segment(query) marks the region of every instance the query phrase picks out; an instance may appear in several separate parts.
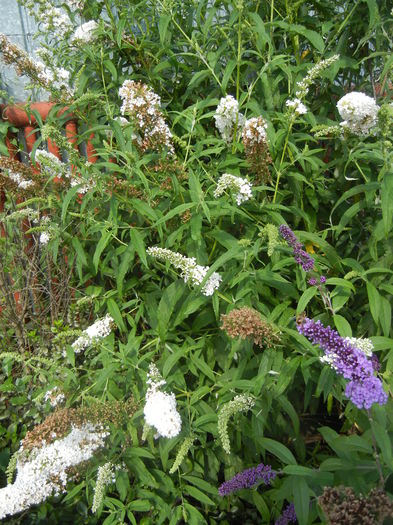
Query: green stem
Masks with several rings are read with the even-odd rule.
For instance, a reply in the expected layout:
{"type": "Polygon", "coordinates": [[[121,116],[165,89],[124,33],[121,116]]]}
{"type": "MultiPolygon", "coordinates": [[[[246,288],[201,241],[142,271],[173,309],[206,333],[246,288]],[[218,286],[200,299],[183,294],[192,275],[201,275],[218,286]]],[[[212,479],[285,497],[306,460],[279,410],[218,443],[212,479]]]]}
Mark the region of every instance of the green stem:
{"type": "Polygon", "coordinates": [[[242,48],[241,27],[242,21],[242,15],[243,7],[241,6],[239,10],[238,27],[238,42],[237,63],[237,70],[236,91],[236,99],[239,100],[240,92],[240,68],[241,64],[242,48]]]}
{"type": "Polygon", "coordinates": [[[368,417],[370,424],[371,434],[374,453],[376,464],[379,475],[380,480],[379,483],[381,487],[383,487],[385,482],[383,474],[382,468],[378,451],[376,439],[373,428],[372,423],[373,421],[370,408],[367,411],[368,417]]]}
{"type": "Polygon", "coordinates": [[[284,146],[281,157],[278,171],[277,172],[277,177],[273,199],[273,203],[275,203],[277,195],[279,183],[281,175],[281,168],[283,163],[289,140],[289,138],[294,122],[294,118],[292,115],[285,140],[284,146]]]}

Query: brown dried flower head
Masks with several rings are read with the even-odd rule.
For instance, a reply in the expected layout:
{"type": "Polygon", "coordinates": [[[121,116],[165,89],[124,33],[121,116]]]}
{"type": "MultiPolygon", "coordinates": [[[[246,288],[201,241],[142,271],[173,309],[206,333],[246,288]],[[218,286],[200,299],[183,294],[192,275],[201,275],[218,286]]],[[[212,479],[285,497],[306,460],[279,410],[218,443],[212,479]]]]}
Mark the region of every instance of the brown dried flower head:
{"type": "Polygon", "coordinates": [[[112,401],[104,403],[95,403],[88,407],[70,408],[58,408],[41,423],[28,432],[22,442],[24,450],[28,450],[41,447],[43,443],[49,444],[58,439],[65,437],[71,430],[73,426],[80,426],[87,422],[106,425],[111,423],[116,426],[120,426],[130,417],[134,414],[137,408],[134,398],[130,398],[126,401],[112,401]]]}
{"type": "Polygon", "coordinates": [[[267,124],[261,115],[247,120],[244,126],[242,134],[242,138],[246,157],[251,169],[256,174],[256,183],[264,183],[270,180],[269,164],[271,164],[272,160],[269,152],[268,143],[266,132],[267,124]]]}
{"type": "Polygon", "coordinates": [[[255,344],[261,347],[271,347],[279,342],[279,338],[274,329],[267,321],[263,320],[258,312],[251,308],[247,307],[244,307],[232,310],[229,314],[221,316],[222,325],[221,328],[227,333],[229,337],[234,338],[239,337],[243,339],[247,338],[252,339],[255,344]]]}
{"type": "Polygon", "coordinates": [[[363,495],[357,496],[351,487],[325,487],[322,495],[318,498],[318,502],[326,517],[328,525],[381,525],[386,517],[393,517],[393,502],[385,492],[379,489],[373,489],[367,496],[363,495]]]}
{"type": "Polygon", "coordinates": [[[142,152],[167,150],[169,154],[174,155],[174,150],[172,140],[172,135],[160,109],[161,98],[151,89],[143,83],[130,80],[126,80],[120,88],[119,93],[123,103],[121,107],[121,112],[123,116],[129,116],[132,121],[139,136],[135,142],[140,148],[142,152]]]}
{"type": "Polygon", "coordinates": [[[31,167],[15,159],[9,157],[1,156],[0,159],[0,188],[6,190],[18,193],[18,196],[27,196],[36,195],[48,178],[39,172],[34,171],[31,167]]]}

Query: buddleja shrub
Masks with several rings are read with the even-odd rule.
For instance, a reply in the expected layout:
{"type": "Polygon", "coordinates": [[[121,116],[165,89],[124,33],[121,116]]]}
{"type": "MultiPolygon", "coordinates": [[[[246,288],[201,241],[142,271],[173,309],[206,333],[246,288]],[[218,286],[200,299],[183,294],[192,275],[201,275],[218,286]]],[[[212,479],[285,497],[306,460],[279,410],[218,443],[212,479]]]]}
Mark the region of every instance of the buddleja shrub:
{"type": "Polygon", "coordinates": [[[0,48],[3,59],[51,94],[54,105],[30,157],[43,179],[31,180],[5,157],[0,163],[8,201],[3,221],[41,219],[31,230],[42,269],[47,262],[69,272],[70,301],[58,306],[50,334],[37,331],[26,360],[20,338],[12,326],[9,338],[16,343],[2,356],[4,387],[9,407],[2,425],[4,488],[0,489],[0,517],[10,523],[255,524],[382,523],[392,517],[392,451],[391,380],[393,339],[391,330],[393,179],[392,173],[391,34],[393,21],[388,2],[230,2],[157,1],[128,2],[20,0],[37,20],[42,44],[38,59],[30,57],[1,35],[0,48]],[[72,115],[78,119],[78,145],[91,138],[96,155],[89,160],[65,140],[60,128],[72,115]],[[43,225],[38,199],[23,200],[23,191],[33,183],[47,190],[43,225]],[[64,151],[63,162],[45,151],[48,138],[64,151]]]}

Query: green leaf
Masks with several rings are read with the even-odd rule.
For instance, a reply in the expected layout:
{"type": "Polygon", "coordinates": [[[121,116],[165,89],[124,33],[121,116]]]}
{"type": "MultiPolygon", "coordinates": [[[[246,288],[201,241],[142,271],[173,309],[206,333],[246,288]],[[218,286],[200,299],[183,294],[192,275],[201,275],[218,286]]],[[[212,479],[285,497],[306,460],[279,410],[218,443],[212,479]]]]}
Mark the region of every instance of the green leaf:
{"type": "Polygon", "coordinates": [[[112,79],[115,83],[117,81],[117,77],[118,75],[117,70],[113,63],[109,60],[108,59],[103,61],[104,65],[112,75],[112,79]]]}
{"type": "Polygon", "coordinates": [[[181,477],[199,488],[200,489],[204,491],[210,493],[215,496],[217,495],[217,487],[209,483],[203,479],[192,475],[185,475],[181,477]]]}
{"type": "Polygon", "coordinates": [[[296,465],[296,460],[291,451],[285,446],[279,442],[269,438],[261,437],[259,440],[259,444],[264,448],[277,457],[285,464],[291,464],[296,465]]]}
{"type": "Polygon", "coordinates": [[[393,215],[393,171],[385,174],[382,184],[381,189],[381,201],[382,215],[384,228],[386,238],[392,227],[393,215]]]}
{"type": "Polygon", "coordinates": [[[120,331],[124,332],[127,330],[126,329],[121,313],[117,304],[111,297],[107,302],[107,307],[110,314],[114,320],[120,331]]]}
{"type": "Polygon", "coordinates": [[[312,287],[307,288],[303,293],[299,300],[297,307],[296,312],[297,315],[305,311],[306,307],[309,302],[316,294],[318,290],[316,286],[312,286],[312,287]]]}
{"type": "Polygon", "coordinates": [[[171,17],[172,16],[161,13],[158,26],[160,39],[161,44],[168,44],[168,40],[170,39],[170,34],[168,31],[168,27],[170,20],[171,22],[171,17]]]}
{"type": "Polygon", "coordinates": [[[212,500],[205,494],[201,491],[195,487],[190,485],[186,485],[183,487],[183,491],[199,501],[204,504],[211,505],[215,505],[215,502],[212,500]]]}
{"type": "Polygon", "coordinates": [[[172,369],[175,364],[187,353],[188,349],[188,348],[185,344],[184,346],[179,348],[166,359],[162,370],[162,374],[164,378],[168,377],[168,375],[172,369]]]}
{"type": "Polygon", "coordinates": [[[124,253],[123,253],[121,262],[116,275],[116,282],[118,291],[121,296],[123,292],[124,282],[125,276],[130,268],[131,262],[133,261],[135,254],[135,249],[132,241],[127,247],[124,253]]]}
{"type": "Polygon", "coordinates": [[[134,500],[128,504],[127,508],[132,511],[143,512],[149,512],[151,509],[151,503],[147,500],[134,500]]]}
{"type": "Polygon", "coordinates": [[[130,233],[130,235],[131,241],[133,245],[143,264],[147,267],[147,262],[145,249],[145,245],[143,239],[143,238],[140,233],[136,228],[131,228],[130,233]]]}
{"type": "Polygon", "coordinates": [[[380,309],[379,320],[385,337],[389,336],[391,326],[392,318],[392,314],[391,303],[384,297],[380,295],[380,309]]]}
{"type": "Polygon", "coordinates": [[[107,231],[108,230],[103,230],[101,234],[101,237],[97,245],[93,258],[93,263],[95,270],[96,274],[97,273],[101,255],[108,243],[111,237],[111,232],[107,231]]]}
{"type": "Polygon", "coordinates": [[[80,493],[85,486],[86,485],[85,481],[82,481],[82,482],[69,491],[66,496],[62,499],[62,502],[66,502],[72,500],[76,495],[80,493]]]}
{"type": "Polygon", "coordinates": [[[63,200],[61,215],[61,221],[64,223],[68,208],[72,200],[78,192],[79,191],[79,187],[77,186],[73,186],[67,193],[63,200]]]}
{"type": "Polygon", "coordinates": [[[375,286],[370,282],[367,282],[366,284],[369,303],[371,313],[374,320],[377,325],[378,325],[379,315],[380,311],[381,297],[375,286]]]}
{"type": "Polygon", "coordinates": [[[155,228],[159,225],[178,215],[182,215],[185,211],[195,207],[195,203],[186,203],[184,204],[178,205],[178,206],[168,212],[165,216],[160,218],[151,228],[155,228]]]}
{"type": "Polygon", "coordinates": [[[310,491],[308,486],[306,482],[303,477],[297,476],[291,479],[292,483],[294,500],[295,511],[299,525],[307,525],[308,523],[310,502],[310,491]]]}
{"type": "Polygon", "coordinates": [[[312,477],[314,476],[314,470],[307,467],[302,466],[298,465],[288,465],[283,468],[283,472],[286,474],[290,475],[294,475],[312,477]]]}
{"type": "Polygon", "coordinates": [[[160,337],[161,341],[165,341],[166,336],[169,326],[169,322],[177,302],[178,302],[184,292],[185,288],[183,281],[180,278],[165,289],[163,293],[157,310],[158,326],[157,328],[159,337],[160,337]]]}
{"type": "Polygon", "coordinates": [[[341,337],[352,337],[352,330],[351,326],[345,318],[340,315],[335,314],[333,317],[335,325],[341,337]]]}
{"type": "Polygon", "coordinates": [[[387,466],[391,469],[392,463],[393,463],[392,448],[391,440],[388,433],[386,428],[379,423],[371,419],[370,424],[379,448],[382,454],[383,459],[387,466]]]}

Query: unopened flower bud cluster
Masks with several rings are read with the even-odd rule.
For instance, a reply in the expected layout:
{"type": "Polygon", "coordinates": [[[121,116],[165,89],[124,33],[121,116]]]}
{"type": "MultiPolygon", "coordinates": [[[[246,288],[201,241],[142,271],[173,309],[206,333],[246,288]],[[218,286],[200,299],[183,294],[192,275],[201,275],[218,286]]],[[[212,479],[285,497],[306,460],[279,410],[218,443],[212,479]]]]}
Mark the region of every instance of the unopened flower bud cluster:
{"type": "Polygon", "coordinates": [[[92,513],[96,513],[102,505],[106,490],[106,487],[115,482],[115,472],[114,465],[110,462],[108,462],[98,468],[96,483],[94,491],[93,501],[91,509],[92,513]]]}
{"type": "Polygon", "coordinates": [[[176,472],[176,471],[180,466],[187,455],[193,443],[195,438],[192,436],[187,436],[183,441],[178,451],[174,462],[170,470],[169,469],[169,474],[172,474],[176,472]]]}
{"type": "Polygon", "coordinates": [[[176,407],[176,399],[173,393],[168,394],[160,390],[166,383],[155,365],[150,364],[147,380],[147,385],[146,400],[144,410],[145,421],[148,426],[154,428],[157,432],[155,437],[164,437],[171,438],[177,436],[181,430],[181,418],[176,407]]]}
{"type": "MultiPolygon", "coordinates": [[[[182,271],[181,275],[185,282],[186,283],[192,286],[200,286],[209,270],[209,266],[202,266],[197,264],[195,258],[189,258],[165,248],[155,247],[150,247],[146,250],[148,254],[155,258],[163,261],[167,261],[174,266],[182,271]]],[[[212,295],[219,286],[222,279],[220,275],[216,272],[214,272],[207,281],[202,288],[202,293],[207,296],[212,295]]]]}
{"type": "Polygon", "coordinates": [[[295,96],[300,100],[304,98],[308,93],[310,86],[314,83],[316,79],[320,77],[322,72],[329,67],[340,58],[339,55],[334,55],[328,59],[322,60],[313,66],[307,74],[305,78],[300,82],[296,86],[296,91],[295,96]]]}
{"type": "Polygon", "coordinates": [[[135,131],[140,135],[142,151],[150,150],[159,151],[164,147],[168,149],[169,153],[173,154],[174,150],[172,142],[172,135],[170,130],[164,119],[160,107],[161,100],[159,96],[147,86],[141,83],[130,80],[125,80],[119,91],[119,95],[122,100],[121,111],[122,115],[128,115],[132,120],[135,127],[135,131]]]}
{"type": "Polygon", "coordinates": [[[251,185],[252,184],[245,179],[226,173],[219,178],[217,186],[214,192],[214,197],[217,198],[219,197],[228,189],[235,194],[236,203],[239,205],[248,200],[252,197],[251,185]]]}
{"type": "Polygon", "coordinates": [[[295,116],[299,116],[307,113],[307,108],[302,102],[303,98],[305,98],[309,91],[310,86],[314,83],[316,79],[320,77],[322,72],[339,59],[339,55],[335,55],[327,59],[321,61],[312,67],[306,76],[302,81],[298,83],[296,87],[295,98],[291,100],[286,100],[286,105],[289,109],[295,116]]]}
{"type": "Polygon", "coordinates": [[[229,455],[231,450],[229,437],[228,432],[228,423],[230,418],[234,415],[238,413],[248,411],[254,406],[255,402],[253,398],[244,394],[236,395],[234,399],[225,404],[220,410],[218,414],[218,434],[223,448],[229,455]]]}
{"type": "Polygon", "coordinates": [[[33,222],[35,222],[39,220],[39,211],[29,207],[27,207],[15,211],[5,217],[4,218],[8,221],[16,221],[20,220],[27,219],[33,222]]]}

